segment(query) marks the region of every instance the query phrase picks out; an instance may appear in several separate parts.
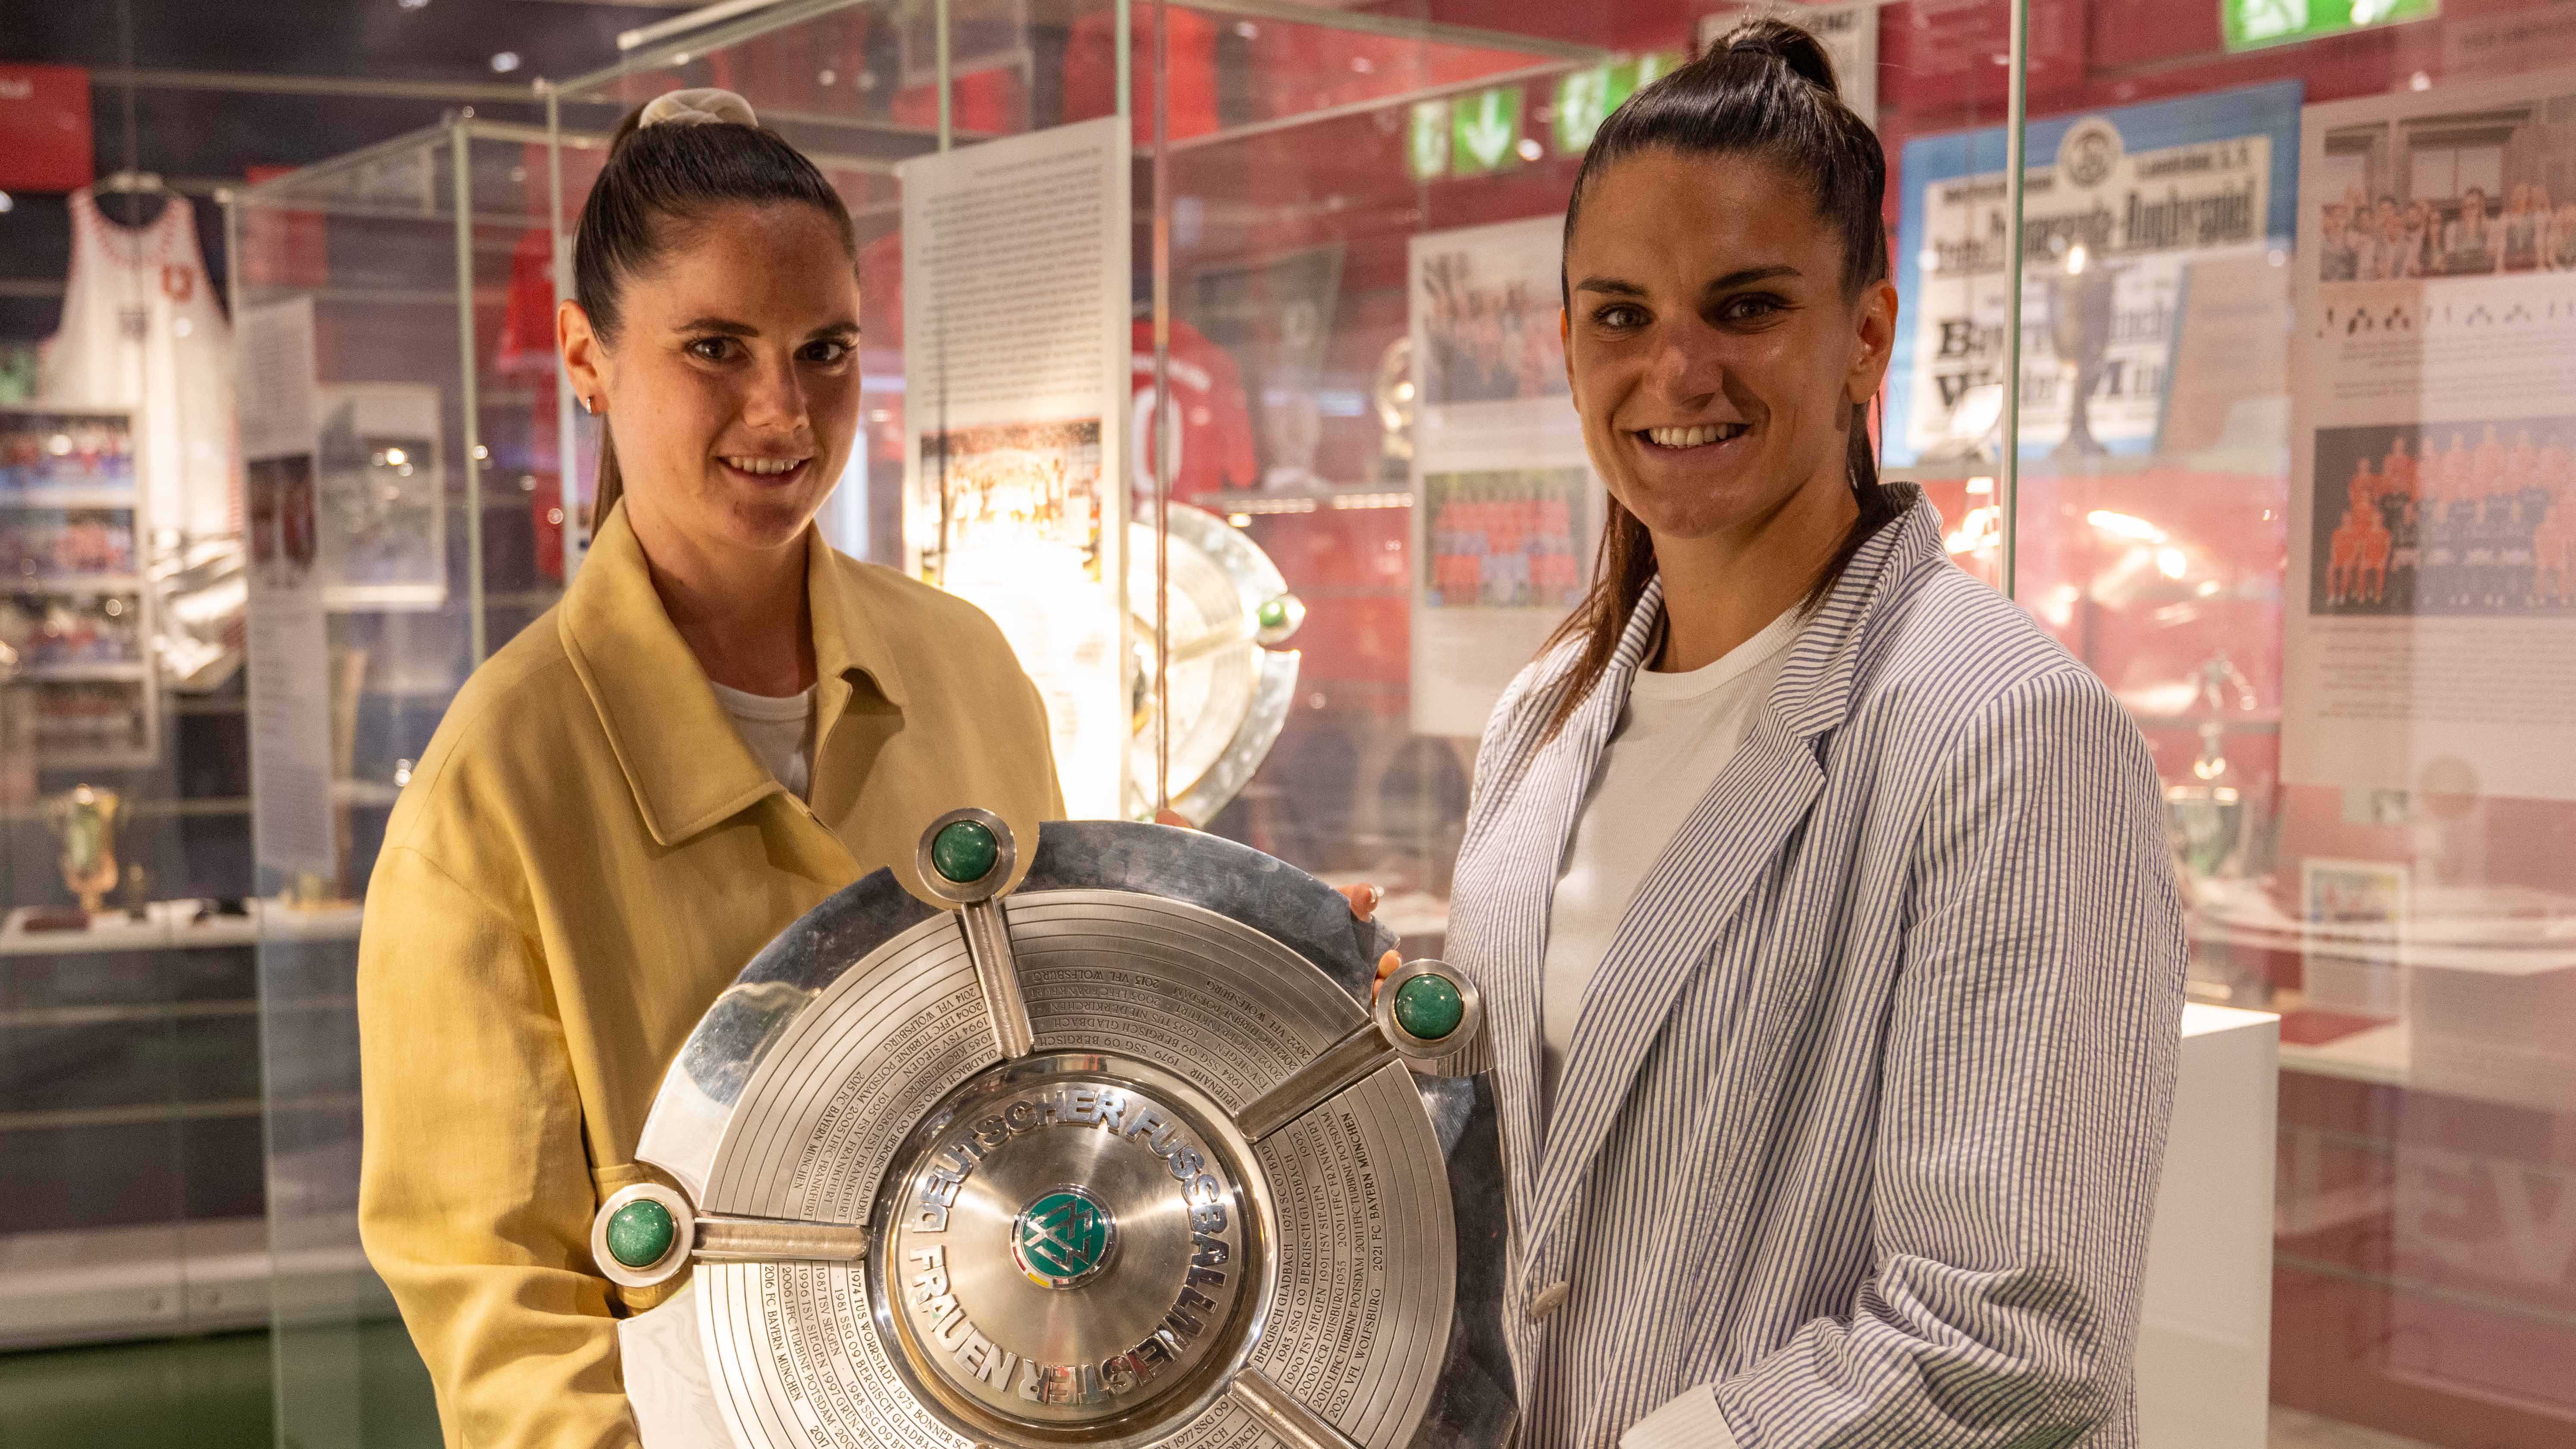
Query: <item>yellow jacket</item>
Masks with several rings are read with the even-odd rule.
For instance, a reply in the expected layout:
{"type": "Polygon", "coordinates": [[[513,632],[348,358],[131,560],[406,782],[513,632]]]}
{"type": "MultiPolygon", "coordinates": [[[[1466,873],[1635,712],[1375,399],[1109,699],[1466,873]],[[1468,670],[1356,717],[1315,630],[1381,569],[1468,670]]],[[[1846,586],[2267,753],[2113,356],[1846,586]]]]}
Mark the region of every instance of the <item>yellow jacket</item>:
{"type": "Polygon", "coordinates": [[[915,842],[934,816],[970,803],[999,813],[1023,841],[1062,812],[1042,702],[993,623],[966,602],[808,541],[808,581],[819,696],[810,808],[784,791],[744,745],[652,589],[639,543],[614,510],[564,600],[476,671],[456,697],[392,816],[368,893],[357,978],[365,1129],[359,1219],[367,1254],[394,1294],[433,1380],[450,1449],[587,1449],[635,1442],[618,1361],[615,1323],[668,1293],[617,1289],[594,1269],[587,1242],[597,1202],[643,1176],[632,1156],[661,1075],[704,1010],[769,938],[835,890],[884,865],[915,888],[915,842]]]}

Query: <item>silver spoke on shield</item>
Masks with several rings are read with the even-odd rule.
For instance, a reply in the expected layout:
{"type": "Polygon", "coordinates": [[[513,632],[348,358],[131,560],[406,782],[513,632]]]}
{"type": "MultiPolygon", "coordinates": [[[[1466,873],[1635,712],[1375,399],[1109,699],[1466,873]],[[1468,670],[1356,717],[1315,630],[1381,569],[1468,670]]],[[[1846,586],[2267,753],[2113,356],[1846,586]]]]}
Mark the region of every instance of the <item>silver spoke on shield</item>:
{"type": "Polygon", "coordinates": [[[1481,996],[1473,982],[1443,962],[1425,959],[1405,963],[1380,983],[1369,1018],[1235,1114],[1235,1127],[1255,1144],[1392,1062],[1405,1059],[1437,1059],[1469,1047],[1481,1028],[1481,996]]]}
{"type": "Polygon", "coordinates": [[[1373,1019],[1360,1025],[1303,1067],[1279,1082],[1236,1114],[1236,1128],[1249,1140],[1257,1143],[1398,1057],[1373,1019]]]}
{"type": "Polygon", "coordinates": [[[999,894],[1011,880],[1016,856],[1015,840],[1007,825],[991,812],[969,808],[952,811],[932,822],[919,841],[916,863],[921,881],[931,893],[960,907],[960,924],[1000,1055],[1007,1060],[1026,1057],[1034,1050],[1034,1035],[999,894]]]}
{"type": "Polygon", "coordinates": [[[1260,1423],[1263,1428],[1289,1449],[1355,1449],[1353,1441],[1294,1397],[1255,1366],[1244,1365],[1228,1383],[1228,1399],[1260,1423]]]}
{"type": "Polygon", "coordinates": [[[740,1263],[789,1261],[859,1263],[867,1257],[869,1229],[858,1225],[704,1215],[696,1216],[696,1240],[692,1256],[695,1261],[740,1263]]]}
{"type": "Polygon", "coordinates": [[[1257,623],[1250,614],[1203,632],[1186,641],[1171,644],[1168,663],[1180,665],[1227,648],[1247,646],[1255,642],[1259,632],[1257,623]]]}
{"type": "Polygon", "coordinates": [[[966,905],[961,912],[961,923],[986,1010],[991,1021],[999,1052],[1006,1060],[1027,1057],[1034,1048],[1034,1032],[1021,987],[1003,909],[998,902],[989,900],[966,905]]]}
{"type": "Polygon", "coordinates": [[[605,1200],[594,1219],[591,1242],[594,1264],[613,1281],[632,1288],[651,1287],[674,1279],[693,1262],[722,1263],[810,1262],[856,1264],[868,1257],[870,1230],[860,1225],[698,1213],[685,1194],[663,1183],[650,1181],[620,1188],[605,1200]]]}

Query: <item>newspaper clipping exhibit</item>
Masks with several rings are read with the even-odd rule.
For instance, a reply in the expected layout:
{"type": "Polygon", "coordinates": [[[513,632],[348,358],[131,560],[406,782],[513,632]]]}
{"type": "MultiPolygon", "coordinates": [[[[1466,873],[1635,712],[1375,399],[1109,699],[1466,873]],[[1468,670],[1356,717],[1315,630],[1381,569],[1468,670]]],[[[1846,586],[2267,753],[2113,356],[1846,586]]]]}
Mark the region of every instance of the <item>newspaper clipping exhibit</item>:
{"type": "Polygon", "coordinates": [[[2357,791],[2576,800],[2576,773],[2564,745],[2576,708],[2576,388],[2576,360],[2564,344],[2576,314],[2576,72],[2562,71],[2431,92],[2404,92],[2308,108],[2302,131],[2285,717],[2284,779],[2357,791]]]}
{"type": "Polygon", "coordinates": [[[336,879],[327,664],[327,626],[318,555],[316,337],[313,299],[301,298],[243,310],[239,326],[241,451],[246,460],[248,713],[251,765],[257,780],[253,846],[263,876],[284,885],[304,876],[336,879]]]}
{"type": "MultiPolygon", "coordinates": [[[[2023,236],[2020,452],[2025,456],[2152,453],[2165,426],[2175,342],[2195,266],[2266,260],[2289,234],[2300,85],[2286,82],[2029,123],[2023,236]]],[[[1991,128],[1925,137],[1905,145],[1899,286],[1912,322],[1900,322],[1891,379],[1883,458],[1893,466],[1999,459],[2009,275],[2005,132],[1991,128]]]]}
{"type": "Polygon", "coordinates": [[[1417,417],[1413,469],[1415,529],[1411,687],[1413,729],[1422,734],[1476,736],[1501,692],[1581,595],[1600,521],[1578,419],[1571,403],[1559,332],[1561,217],[1546,217],[1411,237],[1408,300],[1417,417]]]}

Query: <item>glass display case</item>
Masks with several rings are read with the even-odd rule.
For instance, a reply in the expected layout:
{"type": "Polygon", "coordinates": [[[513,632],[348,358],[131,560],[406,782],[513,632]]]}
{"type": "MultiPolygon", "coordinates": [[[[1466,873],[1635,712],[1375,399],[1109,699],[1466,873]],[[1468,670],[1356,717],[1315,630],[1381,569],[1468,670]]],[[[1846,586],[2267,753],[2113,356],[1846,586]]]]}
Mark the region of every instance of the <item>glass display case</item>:
{"type": "MultiPolygon", "coordinates": [[[[593,441],[558,386],[545,322],[600,140],[633,105],[682,85],[728,86],[826,168],[859,223],[868,437],[825,521],[840,547],[985,602],[1050,689],[1060,736],[1119,779],[1082,813],[1184,815],[1338,882],[1375,881],[1409,954],[1438,954],[1484,714],[1588,581],[1601,515],[1556,351],[1556,259],[1566,191],[1594,130],[1627,93],[1690,56],[1733,6],[1404,3],[1344,10],[1259,0],[1176,5],[790,2],[645,42],[604,71],[546,87],[550,128],[460,123],[253,189],[240,206],[243,306],[313,299],[325,540],[382,524],[330,516],[334,468],[390,509],[416,497],[445,527],[334,576],[319,694],[333,705],[331,867],[260,880],[302,903],[263,916],[272,1204],[280,1261],[317,1264],[310,1298],[280,1292],[285,1420],[349,1442],[398,1442],[372,1396],[417,1369],[354,1260],[355,1112],[345,933],[385,807],[466,669],[547,605],[582,552],[593,441]],[[1094,588],[1082,640],[1022,614],[1006,575],[1022,565],[1094,588]],[[1041,405],[968,366],[977,347],[1035,357],[1055,327],[1070,369],[1041,405]],[[995,536],[985,526],[1028,475],[1075,480],[1046,497],[1068,533],[995,536]],[[1191,726],[1232,690],[1261,748],[1197,753],[1191,726]],[[1296,659],[1193,672],[1214,635],[1296,659]],[[1217,555],[1259,559],[1222,588],[1191,581],[1217,555]]],[[[1829,32],[1891,161],[1886,211],[1904,311],[1878,419],[1883,466],[1937,507],[1955,560],[2017,600],[2114,689],[2154,748],[2191,915],[2195,995],[2283,1014],[2270,1338],[2226,1344],[2287,1408],[2443,1445],[2546,1445],[2574,1430],[2576,1143],[2576,791],[2563,774],[2571,594],[2561,277],[2576,271],[2576,153],[2559,150],[2576,85],[2576,31],[2546,6],[2397,6],[2348,26],[2313,6],[2118,7],[2065,0],[1785,6],[1829,32]]]]}
{"type": "Polygon", "coordinates": [[[2576,161],[2564,123],[2576,75],[2576,31],[2546,5],[2109,7],[2031,0],[2031,26],[2075,26],[2086,58],[2072,84],[2033,96],[2021,210],[2020,418],[2011,592],[2114,688],[2154,745],[2191,900],[2196,993],[2282,1013],[2271,1385],[2275,1403],[2438,1445],[2543,1445],[2576,1433],[2576,1283],[2564,1253],[2576,1108],[2575,791],[2564,769],[2569,608],[2561,538],[2575,505],[2563,387],[2576,161]]]}
{"type": "Polygon", "coordinates": [[[561,156],[579,157],[579,136],[559,148],[544,129],[461,118],[247,188],[234,200],[235,314],[243,337],[248,551],[249,752],[255,776],[256,927],[275,1337],[283,1432],[308,1443],[353,1443],[435,1422],[428,1383],[358,1243],[355,1213],[360,1138],[354,976],[362,896],[392,806],[452,696],[476,665],[560,598],[569,562],[561,464],[568,428],[553,352],[554,268],[549,216],[561,156]]]}
{"type": "Polygon", "coordinates": [[[1239,231],[1257,200],[1199,194],[1193,167],[1266,165],[1285,188],[1272,233],[1308,227],[1296,213],[1346,208],[1352,226],[1373,206],[1362,189],[1327,198],[1280,157],[1312,117],[1361,121],[1472,87],[1608,59],[1599,46],[1388,16],[1273,6],[1204,9],[1099,4],[895,6],[850,3],[783,6],[641,49],[608,71],[548,88],[560,126],[602,129],[654,94],[692,84],[734,88],[841,183],[860,226],[869,445],[864,490],[846,486],[836,508],[867,523],[861,554],[952,587],[994,614],[1048,694],[1064,779],[1109,781],[1074,812],[1148,817],[1167,806],[1202,824],[1229,800],[1270,790],[1252,768],[1297,714],[1299,659],[1285,648],[1308,609],[1302,580],[1278,577],[1252,529],[1220,542],[1227,490],[1261,490],[1265,468],[1310,506],[1328,490],[1387,509],[1403,492],[1360,477],[1329,483],[1314,467],[1321,432],[1311,414],[1342,276],[1332,245],[1299,243],[1293,283],[1256,246],[1237,258],[1222,342],[1197,327],[1198,254],[1239,231]],[[1105,159],[1081,185],[1113,203],[1085,213],[1080,236],[1044,232],[1042,183],[979,185],[953,157],[1003,139],[1034,156],[1084,124],[1105,159]],[[965,515],[988,506],[1015,461],[1045,455],[1086,501],[1079,546],[997,536],[965,515]],[[1067,276],[1079,249],[1091,290],[1071,309],[993,307],[979,272],[1012,266],[1006,245],[1027,247],[1026,272],[1067,276]],[[997,391],[966,349],[1063,344],[1098,360],[1039,387],[1023,378],[997,391]],[[1273,376],[1247,369],[1251,328],[1284,309],[1298,316],[1295,341],[1271,340],[1273,376]],[[942,234],[937,218],[972,203],[1022,222],[1017,243],[996,227],[942,234]],[[931,180],[949,200],[917,206],[914,267],[906,270],[906,177],[931,180]],[[1089,631],[1059,628],[1066,589],[1097,595],[1089,631]],[[1174,396],[1159,495],[1150,444],[1160,395],[1174,396]],[[923,328],[963,339],[955,356],[905,341],[923,328]],[[1262,652],[1205,651],[1237,632],[1258,635],[1262,652]],[[1260,155],[1224,154],[1228,139],[1273,137],[1260,155]],[[1178,524],[1159,528],[1158,496],[1184,511],[1178,524]],[[1284,424],[1264,424],[1263,395],[1278,397],[1284,424]],[[1264,425],[1298,435],[1274,448],[1258,440],[1264,425]],[[1157,638],[1165,583],[1181,592],[1157,638]]]}
{"type": "Polygon", "coordinates": [[[210,298],[222,251],[200,247],[195,205],[152,178],[125,177],[84,188],[70,207],[83,272],[50,345],[0,406],[0,1185],[20,1206],[0,1231],[0,1350],[247,1325],[266,1317],[257,1008],[249,921],[249,807],[239,650],[222,639],[235,548],[225,514],[232,487],[224,316],[210,298]],[[155,286],[140,305],[108,309],[116,288],[148,267],[155,286]]]}
{"type": "MultiPolygon", "coordinates": [[[[1493,701],[1588,585],[1603,514],[1567,392],[1557,330],[1564,201],[1592,133],[1628,94],[1694,54],[1704,31],[1733,19],[1726,7],[1610,6],[1558,11],[1493,4],[1402,7],[1409,31],[1381,10],[1360,18],[1205,11],[1257,58],[1259,116],[1172,130],[1168,150],[1172,357],[1224,356],[1243,379],[1245,467],[1222,459],[1224,428],[1185,416],[1172,496],[1224,515],[1268,551],[1308,610],[1298,699],[1267,766],[1213,826],[1340,882],[1375,881],[1409,952],[1438,953],[1472,779],[1475,743],[1493,701]]],[[[1884,35],[1843,6],[1837,43],[1893,156],[1910,136],[1999,124],[2005,119],[2009,5],[1891,6],[1884,35]]],[[[1995,486],[1992,466],[1919,476],[1966,537],[1995,486]]]]}

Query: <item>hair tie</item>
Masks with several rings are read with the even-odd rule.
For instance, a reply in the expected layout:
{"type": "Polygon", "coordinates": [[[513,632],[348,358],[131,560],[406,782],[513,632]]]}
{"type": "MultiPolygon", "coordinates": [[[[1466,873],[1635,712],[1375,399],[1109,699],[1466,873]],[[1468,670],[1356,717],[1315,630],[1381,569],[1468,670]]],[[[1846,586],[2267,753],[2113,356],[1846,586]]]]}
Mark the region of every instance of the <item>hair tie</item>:
{"type": "Polygon", "coordinates": [[[752,106],[740,95],[721,88],[691,88],[665,93],[646,105],[638,122],[639,129],[662,124],[692,124],[729,123],[755,127],[759,124],[752,106]]]}

